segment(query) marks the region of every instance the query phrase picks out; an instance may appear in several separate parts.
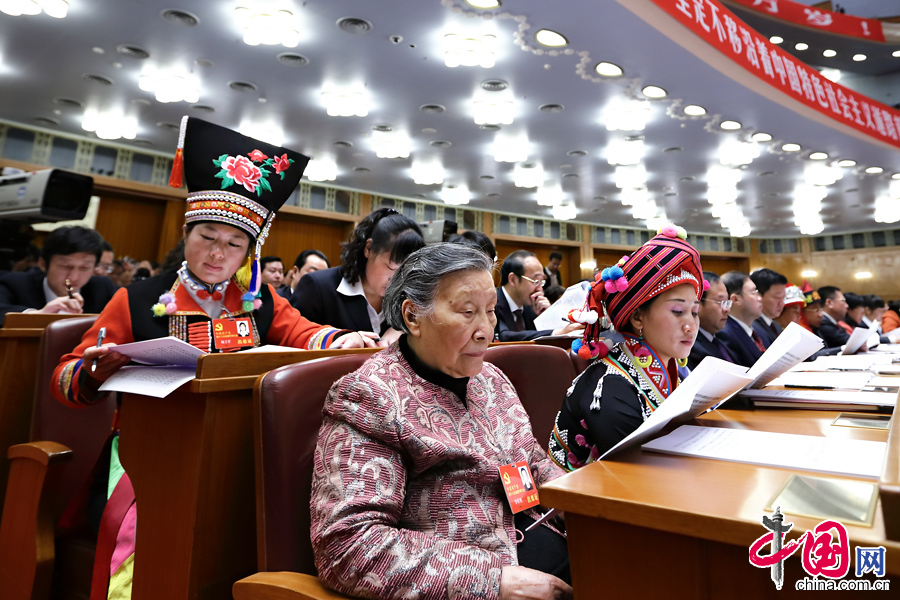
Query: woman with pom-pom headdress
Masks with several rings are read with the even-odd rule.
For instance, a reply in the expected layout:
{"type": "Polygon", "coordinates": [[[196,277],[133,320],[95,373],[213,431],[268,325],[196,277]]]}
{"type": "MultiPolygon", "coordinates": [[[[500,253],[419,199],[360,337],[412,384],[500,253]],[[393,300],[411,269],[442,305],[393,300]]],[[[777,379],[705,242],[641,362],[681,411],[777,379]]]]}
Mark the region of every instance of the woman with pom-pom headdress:
{"type": "Polygon", "coordinates": [[[572,343],[572,350],[584,359],[594,361],[575,380],[558,414],[549,445],[550,457],[563,468],[573,470],[595,460],[633,431],[672,393],[679,383],[679,367],[684,367],[698,332],[699,299],[706,285],[698,253],[686,240],[684,228],[668,225],[635,252],[596,274],[583,309],[569,312],[569,320],[585,324],[584,336],[572,343]]]}
{"type": "MultiPolygon", "coordinates": [[[[313,323],[306,319],[270,286],[261,284],[258,257],[276,212],[295,190],[309,159],[298,153],[261,142],[209,122],[184,117],[170,185],[180,188],[185,181],[188,189],[184,229],[184,262],[177,273],[171,272],[137,282],[117,292],[74,351],[64,356],[53,374],[51,389],[59,401],[76,408],[102,400],[99,385],[130,360],[114,350],[117,344],[174,336],[206,352],[225,352],[271,344],[307,349],[372,345],[358,333],[313,323]],[[105,329],[105,345],[95,348],[100,328],[105,329]]],[[[100,528],[92,596],[126,598],[130,595],[136,510],[132,488],[118,461],[117,433],[113,433],[95,471],[87,507],[71,507],[67,513],[85,514],[95,530],[115,517],[122,525],[100,528]]]]}

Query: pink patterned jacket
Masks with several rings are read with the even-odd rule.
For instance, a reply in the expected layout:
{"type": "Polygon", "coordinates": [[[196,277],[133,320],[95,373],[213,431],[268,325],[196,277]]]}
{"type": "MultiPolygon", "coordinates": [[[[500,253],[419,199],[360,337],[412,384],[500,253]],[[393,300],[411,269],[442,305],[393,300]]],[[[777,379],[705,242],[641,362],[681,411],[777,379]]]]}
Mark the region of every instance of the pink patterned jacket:
{"type": "Polygon", "coordinates": [[[480,374],[468,380],[467,408],[454,393],[418,377],[396,344],[371,358],[359,370],[338,380],[327,395],[315,458],[311,503],[313,547],[320,579],[331,588],[353,596],[383,599],[498,599],[502,566],[517,565],[514,521],[499,478],[498,466],[527,459],[538,486],[563,474],[534,437],[527,416],[510,381],[493,364],[485,363],[480,374]]]}

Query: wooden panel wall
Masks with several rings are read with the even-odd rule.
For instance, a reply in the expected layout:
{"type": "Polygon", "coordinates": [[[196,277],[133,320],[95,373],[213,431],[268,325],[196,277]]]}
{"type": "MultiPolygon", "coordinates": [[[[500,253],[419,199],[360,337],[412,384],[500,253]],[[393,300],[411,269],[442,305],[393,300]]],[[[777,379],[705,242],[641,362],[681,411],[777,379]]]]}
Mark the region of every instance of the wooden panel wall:
{"type": "Polygon", "coordinates": [[[801,271],[811,269],[818,273],[817,277],[808,279],[809,283],[816,288],[826,285],[834,285],[845,291],[850,291],[860,294],[876,294],[887,300],[900,299],[900,248],[894,247],[791,254],[753,254],[751,262],[752,268],[768,267],[785,275],[793,283],[802,283],[801,271]],[[854,274],[861,271],[869,271],[874,276],[870,279],[864,280],[855,279],[854,274]]]}
{"type": "Polygon", "coordinates": [[[580,280],[580,248],[571,246],[557,246],[538,243],[531,244],[522,242],[502,241],[495,241],[495,247],[497,252],[498,266],[494,274],[495,284],[499,286],[499,277],[500,271],[499,266],[505,258],[515,251],[520,250],[527,250],[535,253],[542,265],[546,266],[551,252],[558,252],[564,256],[560,267],[561,275],[561,283],[566,287],[580,280]]]}
{"type": "MultiPolygon", "coordinates": [[[[103,192],[101,198],[96,227],[97,231],[113,246],[116,257],[129,256],[138,260],[151,260],[160,258],[160,245],[167,203],[163,201],[140,199],[103,192]]],[[[168,251],[167,247],[163,253],[168,251]]]]}
{"type": "Polygon", "coordinates": [[[271,232],[263,248],[263,254],[281,257],[287,270],[301,252],[308,249],[320,250],[327,256],[332,266],[339,266],[340,260],[341,242],[347,241],[353,228],[353,222],[329,221],[300,215],[279,213],[273,224],[271,232]]]}

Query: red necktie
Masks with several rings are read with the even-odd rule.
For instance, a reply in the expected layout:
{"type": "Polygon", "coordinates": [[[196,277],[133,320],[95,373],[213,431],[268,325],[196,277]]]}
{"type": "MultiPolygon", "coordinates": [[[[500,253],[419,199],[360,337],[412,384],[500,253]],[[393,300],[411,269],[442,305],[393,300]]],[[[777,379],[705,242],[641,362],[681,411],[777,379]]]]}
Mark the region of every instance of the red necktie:
{"type": "Polygon", "coordinates": [[[525,330],[525,325],[523,317],[523,311],[521,308],[514,311],[513,312],[515,316],[516,331],[520,332],[525,330]]]}
{"type": "Polygon", "coordinates": [[[755,331],[752,331],[751,336],[752,339],[761,352],[765,352],[765,347],[761,339],[755,331]]]}

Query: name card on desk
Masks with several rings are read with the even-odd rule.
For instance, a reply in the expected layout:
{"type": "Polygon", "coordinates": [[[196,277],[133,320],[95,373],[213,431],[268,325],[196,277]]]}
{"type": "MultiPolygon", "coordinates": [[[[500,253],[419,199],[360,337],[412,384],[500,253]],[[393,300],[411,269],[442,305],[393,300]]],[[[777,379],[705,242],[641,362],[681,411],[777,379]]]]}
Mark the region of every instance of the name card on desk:
{"type": "Polygon", "coordinates": [[[880,477],[887,444],[883,442],[811,436],[725,428],[684,425],[669,434],[643,445],[644,450],[678,455],[752,464],[876,479],[880,477]]]}

